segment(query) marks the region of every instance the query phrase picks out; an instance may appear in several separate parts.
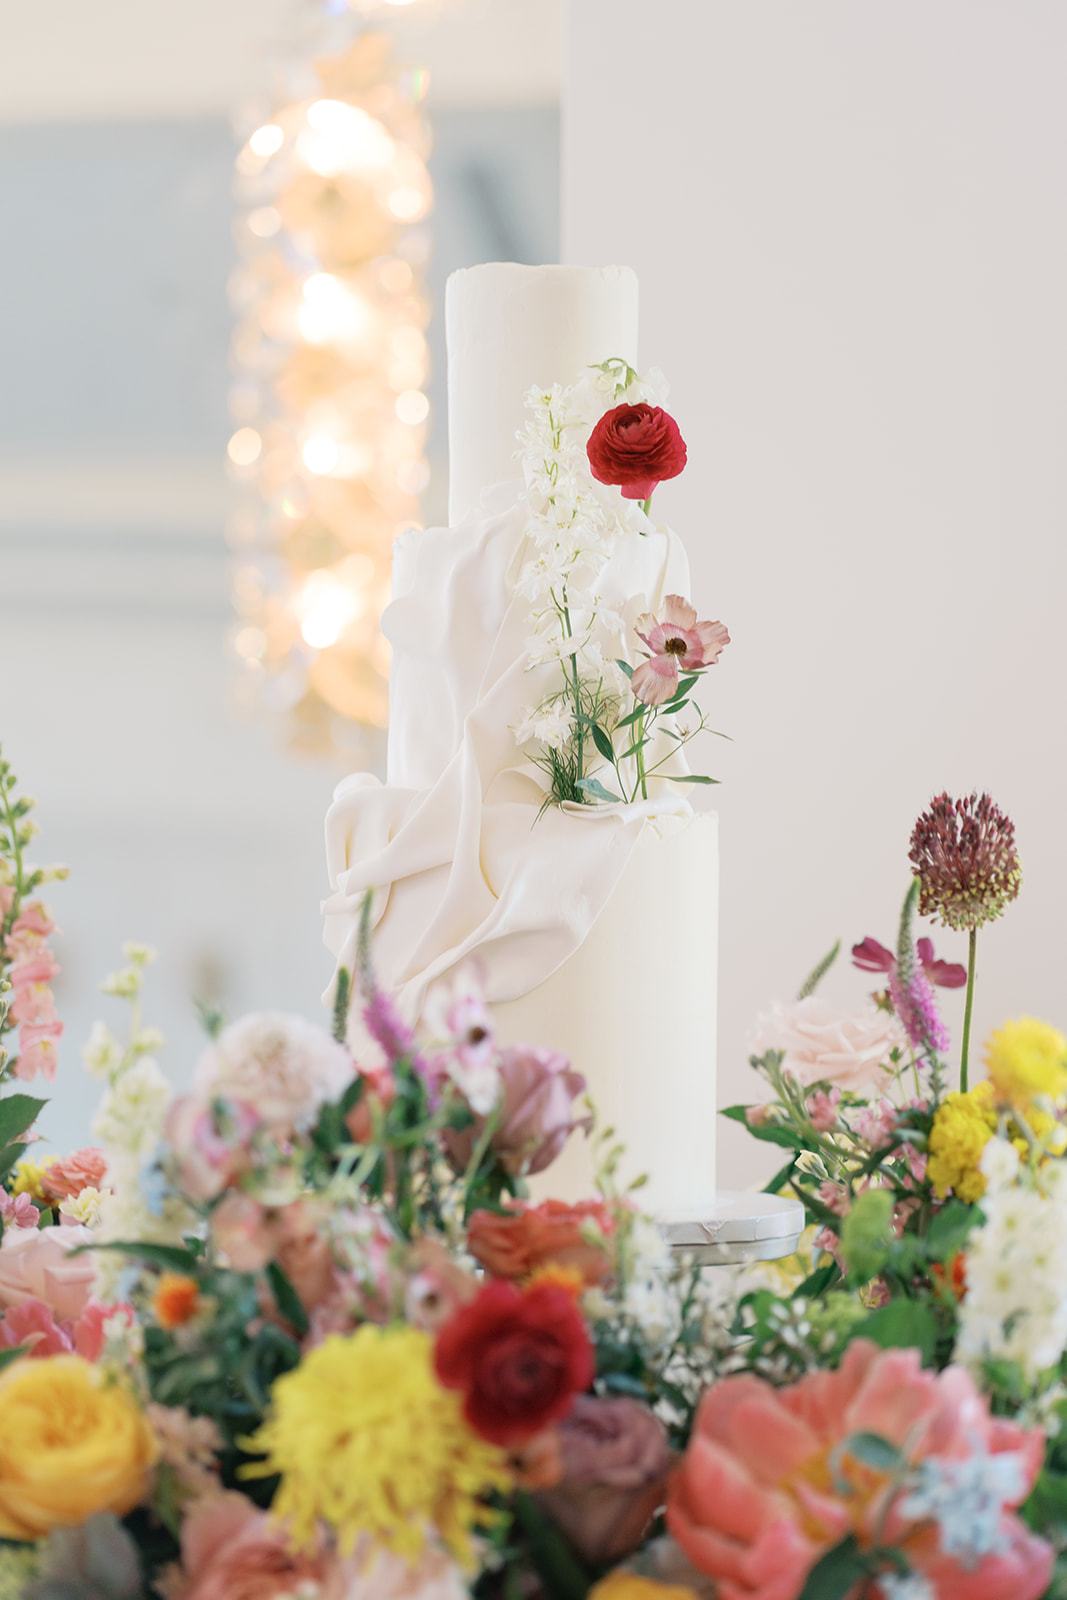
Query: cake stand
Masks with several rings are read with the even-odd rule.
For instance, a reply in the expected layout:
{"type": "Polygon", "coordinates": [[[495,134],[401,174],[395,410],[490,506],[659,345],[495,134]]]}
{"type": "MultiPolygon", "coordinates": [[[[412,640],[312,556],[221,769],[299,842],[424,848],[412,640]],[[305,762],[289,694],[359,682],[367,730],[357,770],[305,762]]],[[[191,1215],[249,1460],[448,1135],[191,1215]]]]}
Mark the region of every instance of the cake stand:
{"type": "Polygon", "coordinates": [[[665,1213],[658,1219],[672,1251],[690,1258],[698,1265],[728,1265],[783,1258],[796,1252],[805,1224],[805,1212],[801,1201],[772,1194],[724,1191],[717,1194],[714,1202],[694,1218],[691,1213],[665,1213]]]}

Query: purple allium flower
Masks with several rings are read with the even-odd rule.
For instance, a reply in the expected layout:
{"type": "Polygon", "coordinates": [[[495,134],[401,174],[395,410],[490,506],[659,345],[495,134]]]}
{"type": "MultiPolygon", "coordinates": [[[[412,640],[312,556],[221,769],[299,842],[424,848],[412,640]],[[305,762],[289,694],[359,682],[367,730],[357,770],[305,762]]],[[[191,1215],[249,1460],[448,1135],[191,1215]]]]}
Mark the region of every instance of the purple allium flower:
{"type": "Polygon", "coordinates": [[[945,792],[934,799],[915,824],[911,838],[909,857],[920,886],[919,914],[933,916],[950,928],[972,930],[998,917],[1018,894],[1022,879],[1013,823],[985,793],[954,801],[945,792]]]}

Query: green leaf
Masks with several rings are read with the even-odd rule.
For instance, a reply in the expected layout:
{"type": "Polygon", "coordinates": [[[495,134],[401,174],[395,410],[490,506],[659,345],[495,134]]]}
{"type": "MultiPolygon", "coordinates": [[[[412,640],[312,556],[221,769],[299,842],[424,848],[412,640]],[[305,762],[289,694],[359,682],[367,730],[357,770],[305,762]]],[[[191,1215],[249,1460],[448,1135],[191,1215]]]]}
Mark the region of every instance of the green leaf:
{"type": "Polygon", "coordinates": [[[27,1344],[0,1350],[0,1372],[21,1356],[29,1352],[32,1346],[27,1344]]]}
{"type": "Polygon", "coordinates": [[[935,1260],[942,1262],[950,1260],[963,1248],[970,1232],[982,1219],[982,1213],[977,1205],[969,1205],[954,1198],[934,1218],[927,1233],[926,1242],[929,1255],[935,1260]]]}
{"type": "Polygon", "coordinates": [[[0,1180],[6,1178],[23,1155],[28,1147],[25,1143],[17,1142],[0,1149],[0,1180]]]}
{"type": "Polygon", "coordinates": [[[798,1600],[844,1600],[854,1586],[869,1575],[869,1568],[862,1556],[854,1536],[850,1534],[839,1544],[825,1554],[811,1570],[798,1600]]]}
{"type": "Polygon", "coordinates": [[[143,1261],[150,1265],[164,1268],[192,1277],[197,1276],[199,1264],[197,1254],[185,1247],[137,1241],[115,1241],[81,1246],[70,1253],[74,1255],[90,1251],[106,1250],[126,1254],[143,1261]]]}
{"type": "Polygon", "coordinates": [[[717,785],[722,781],[700,774],[688,774],[684,775],[662,774],[671,781],[677,783],[687,783],[707,785],[717,785]]]}
{"type": "Polygon", "coordinates": [[[25,1094],[15,1094],[0,1100],[0,1148],[7,1145],[29,1129],[48,1102],[25,1094]]]}
{"type": "Polygon", "coordinates": [[[937,1342],[938,1330],[936,1316],[928,1303],[899,1298],[872,1313],[855,1327],[853,1336],[868,1337],[884,1348],[895,1347],[916,1347],[921,1351],[924,1366],[932,1360],[937,1342]]]}
{"type": "Polygon", "coordinates": [[[660,709],[661,715],[672,715],[679,712],[690,703],[689,697],[682,697],[663,705],[660,709]]]}
{"type": "Polygon", "coordinates": [[[684,676],[680,680],[676,692],[677,697],[684,696],[689,694],[699,681],[699,674],[692,674],[684,676]]]}
{"type": "Polygon", "coordinates": [[[602,801],[609,803],[619,803],[620,797],[608,790],[596,778],[583,778],[578,781],[577,787],[582,791],[602,801]]]}
{"type": "Polygon", "coordinates": [[[841,1274],[836,1262],[832,1260],[825,1265],[818,1268],[800,1283],[793,1292],[794,1298],[809,1300],[820,1298],[827,1290],[840,1280],[841,1274]]]}
{"type": "Polygon", "coordinates": [[[527,1492],[520,1491],[514,1501],[516,1518],[526,1538],[533,1563],[546,1593],[556,1600],[585,1600],[593,1580],[561,1533],[527,1492]]]}
{"type": "Polygon", "coordinates": [[[786,1164],[777,1171],[769,1182],[764,1186],[763,1193],[768,1194],[777,1194],[784,1184],[788,1182],[795,1169],[797,1157],[795,1153],[786,1164]]]}
{"type": "Polygon", "coordinates": [[[624,673],[628,678],[632,678],[634,669],[629,663],[620,658],[616,658],[615,663],[624,673]]]}
{"type": "Polygon", "coordinates": [[[304,1308],[290,1279],[277,1261],[272,1261],[267,1265],[266,1272],[276,1304],[280,1313],[301,1338],[307,1334],[309,1327],[308,1319],[304,1308]]]}
{"type": "Polygon", "coordinates": [[[636,709],[618,721],[615,725],[615,732],[630,726],[637,721],[643,715],[646,708],[640,704],[636,709]]]}
{"type": "Polygon", "coordinates": [[[751,1136],[762,1141],[776,1144],[784,1148],[799,1150],[803,1148],[803,1141],[797,1132],[783,1125],[749,1126],[746,1115],[747,1111],[755,1108],[738,1105],[721,1110],[720,1114],[744,1125],[751,1136]]]}
{"type": "Polygon", "coordinates": [[[593,723],[591,727],[591,732],[594,743],[601,756],[608,762],[614,762],[614,749],[611,739],[599,724],[593,723]]]}
{"type": "Polygon", "coordinates": [[[896,1471],[901,1461],[900,1452],[892,1443],[879,1434],[866,1431],[859,1431],[846,1437],[838,1449],[841,1454],[848,1454],[880,1473],[892,1474],[896,1471]]]}

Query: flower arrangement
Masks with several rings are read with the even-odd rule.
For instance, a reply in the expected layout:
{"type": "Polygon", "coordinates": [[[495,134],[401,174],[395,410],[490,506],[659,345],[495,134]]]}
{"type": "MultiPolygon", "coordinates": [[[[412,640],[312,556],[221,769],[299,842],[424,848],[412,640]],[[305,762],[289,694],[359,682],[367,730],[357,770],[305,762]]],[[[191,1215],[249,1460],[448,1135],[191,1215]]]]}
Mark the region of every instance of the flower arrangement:
{"type": "MultiPolygon", "coordinates": [[[[155,1059],[163,1041],[140,1017],[150,952],[134,944],[104,990],[130,1008],[124,1039],[100,1023],[82,1054],[103,1088],[92,1149],[40,1159],[30,1123],[3,1177],[0,1227],[0,1595],[36,1600],[282,1600],[463,1600],[710,1600],[1030,1600],[1067,1593],[1067,1038],[1033,1018],[1006,1023],[986,1045],[987,1081],[956,1090],[936,990],[973,987],[974,974],[916,936],[920,878],[906,896],[895,950],[866,937],[853,948],[855,968],[886,981],[864,1005],[838,1012],[816,992],[836,951],[818,965],[796,999],[760,1019],[752,1058],[770,1097],[728,1113],[788,1156],[772,1184],[802,1197],[812,1222],[802,1257],[734,1272],[671,1254],[633,1189],[618,1188],[619,1151],[567,1059],[543,1048],[502,1048],[472,969],[439,983],[414,1031],[376,984],[366,909],[357,967],[338,984],[332,1032],[277,1013],[212,1024],[190,1093],[175,1098],[155,1059]],[[532,1199],[527,1186],[574,1136],[595,1140],[597,1192],[578,1202],[532,1199]],[[357,1063],[343,1043],[350,1006],[359,1005],[380,1059],[357,1063]]],[[[979,892],[988,859],[978,845],[967,865],[979,892]]]]}
{"type": "Polygon", "coordinates": [[[530,391],[526,402],[532,417],[519,439],[529,516],[526,556],[515,588],[533,607],[535,633],[530,643],[529,668],[556,667],[539,701],[525,710],[515,736],[550,780],[546,803],[608,804],[648,799],[650,780],[706,784],[716,780],[688,771],[679,752],[708,725],[693,697],[704,673],[717,662],[730,637],[722,622],[699,621],[695,608],[680,594],[665,595],[657,612],[647,610],[644,596],[621,605],[606,603],[599,584],[607,564],[635,542],[659,533],[650,521],[651,498],[658,483],[682,473],[687,450],[675,420],[656,401],[666,396],[660,375],[644,380],[625,362],[614,358],[592,369],[572,386],[530,391]]]}

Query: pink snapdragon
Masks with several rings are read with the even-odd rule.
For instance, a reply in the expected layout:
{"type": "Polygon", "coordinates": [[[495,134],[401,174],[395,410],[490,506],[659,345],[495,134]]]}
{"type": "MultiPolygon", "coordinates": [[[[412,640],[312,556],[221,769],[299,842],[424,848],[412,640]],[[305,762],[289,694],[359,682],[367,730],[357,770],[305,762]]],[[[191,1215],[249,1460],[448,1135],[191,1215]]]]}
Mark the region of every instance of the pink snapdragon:
{"type": "Polygon", "coordinates": [[[14,1068],[14,1074],[21,1080],[30,1081],[39,1073],[50,1082],[54,1080],[58,1062],[57,1044],[63,1033],[63,1024],[58,1021],[37,1023],[24,1023],[20,1030],[19,1053],[14,1068]]]}
{"type": "Polygon", "coordinates": [[[661,705],[673,698],[678,686],[680,672],[690,673],[714,665],[730,638],[727,629],[720,621],[698,621],[696,609],[680,595],[667,595],[663,601],[660,617],[648,612],[638,618],[634,629],[651,653],[650,658],[635,669],[631,679],[631,689],[638,700],[649,705],[661,705]]]}

